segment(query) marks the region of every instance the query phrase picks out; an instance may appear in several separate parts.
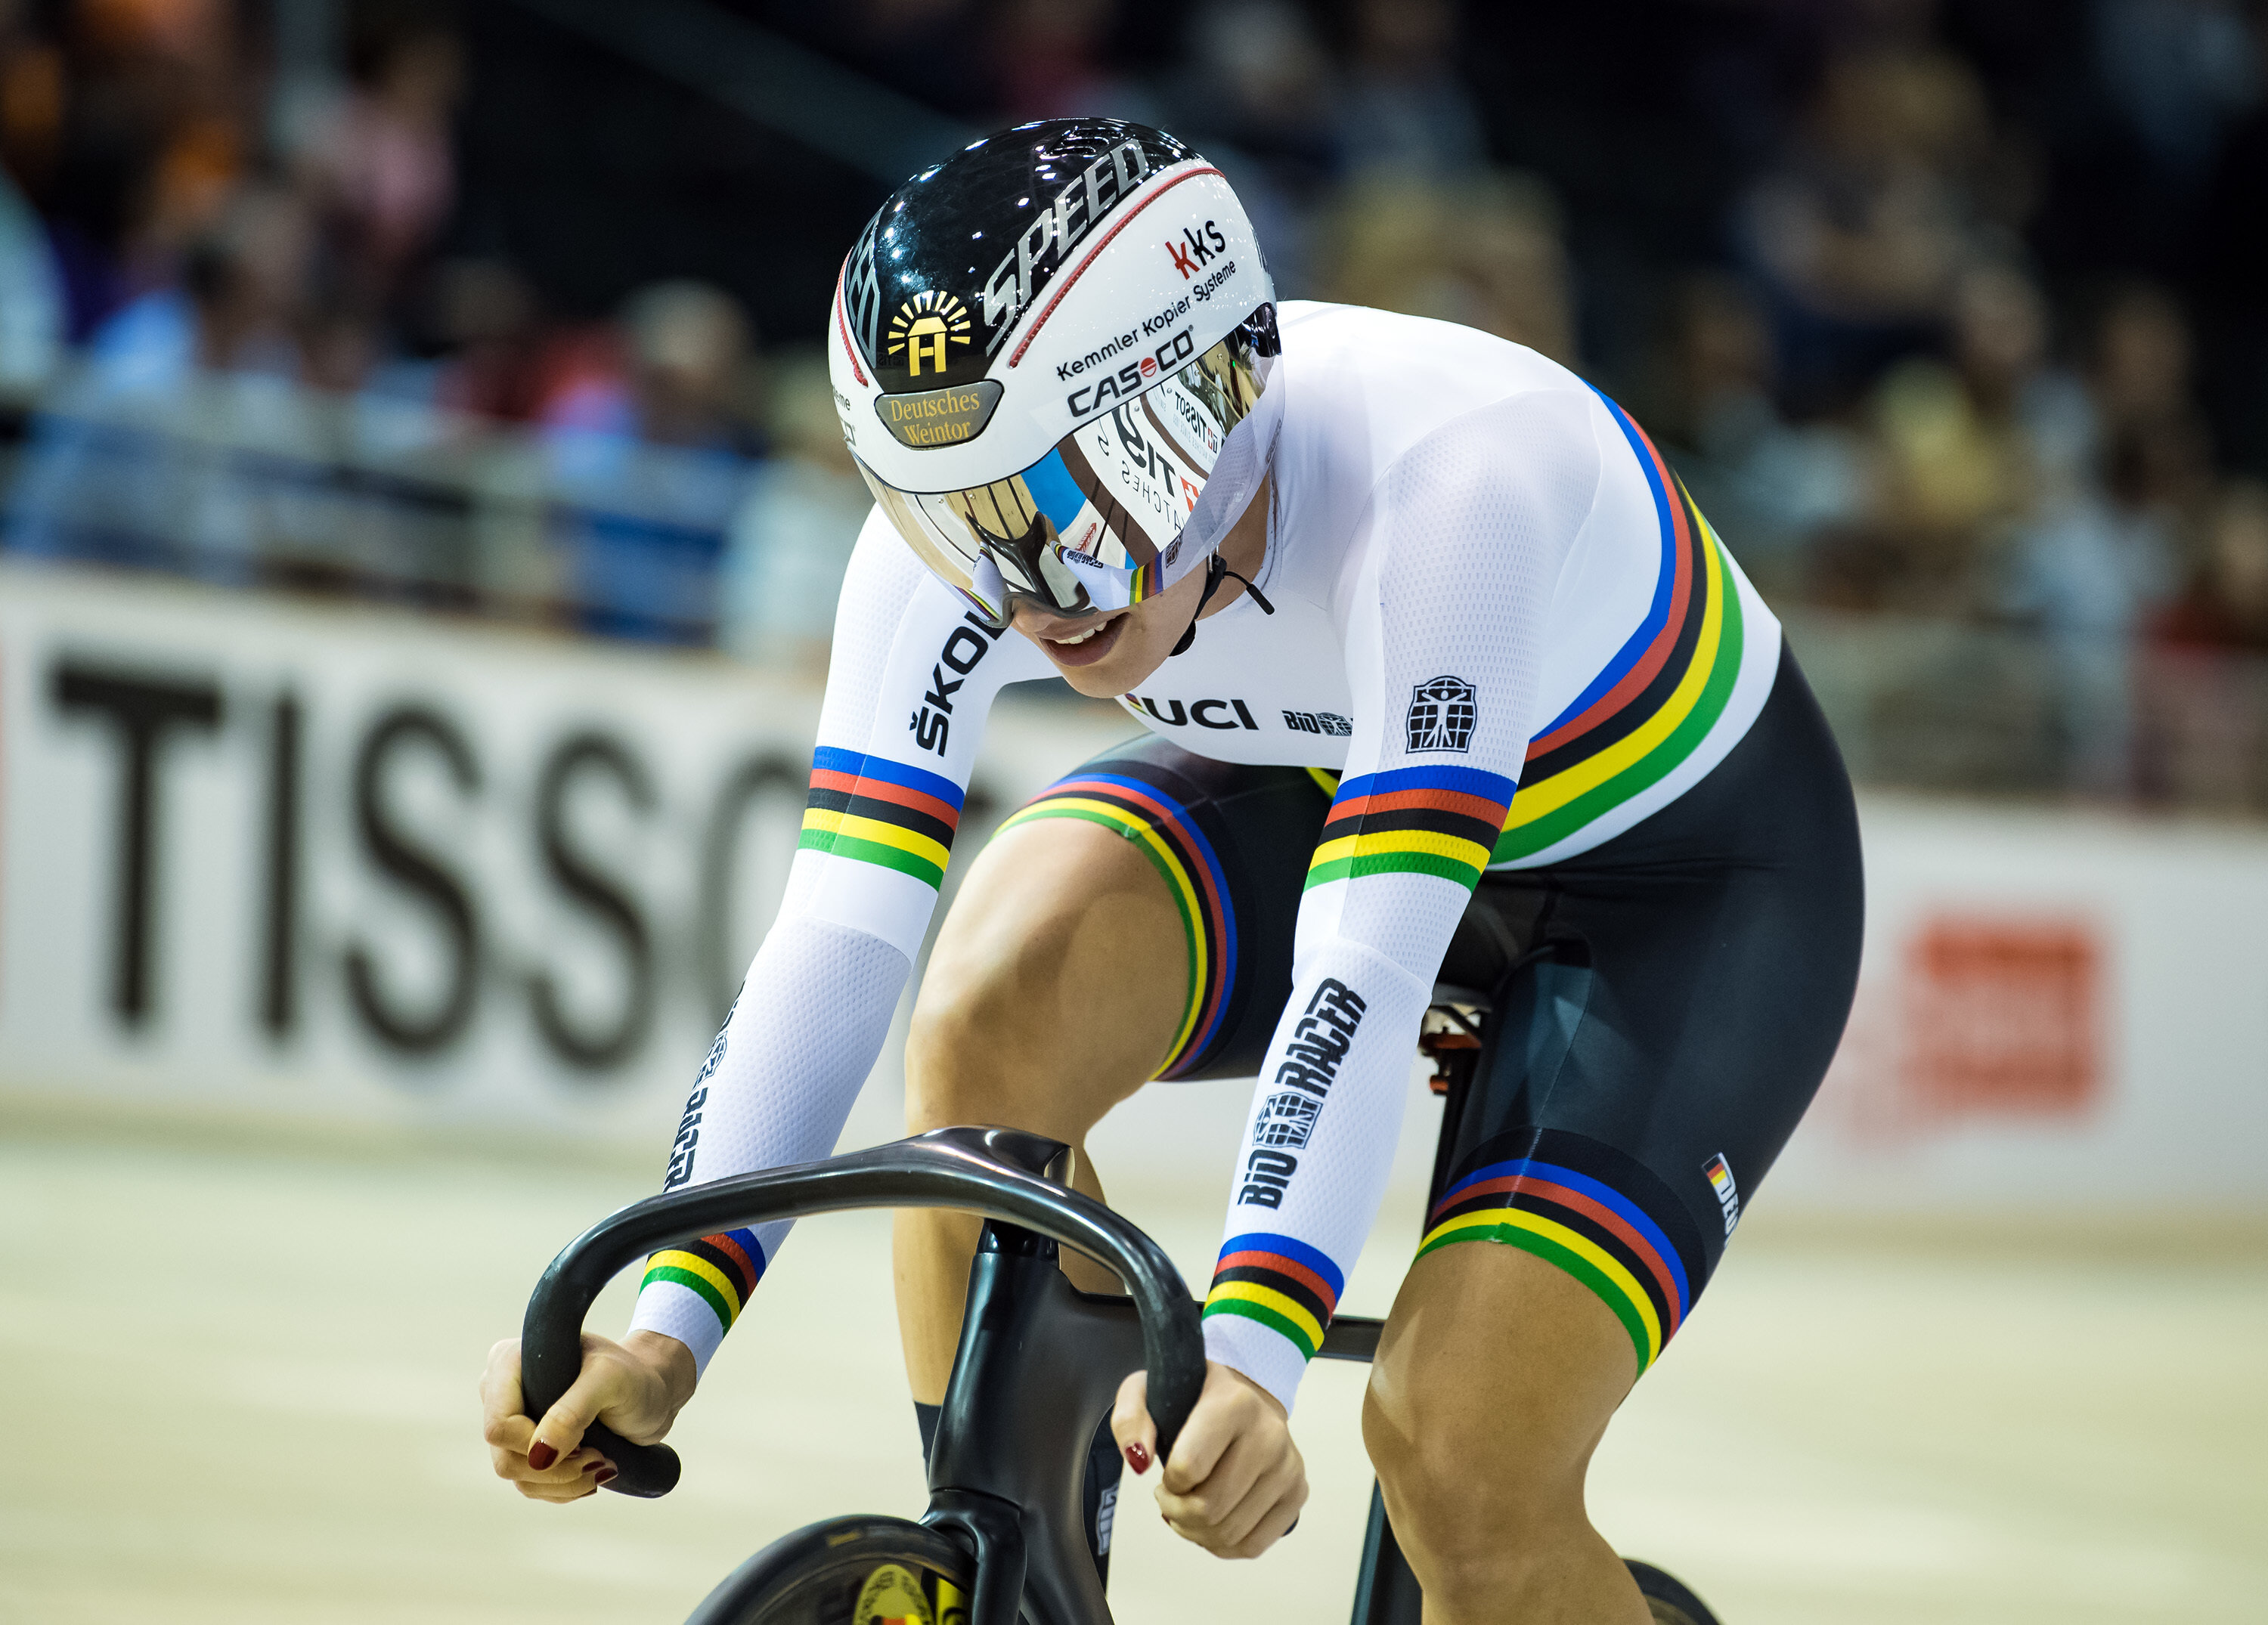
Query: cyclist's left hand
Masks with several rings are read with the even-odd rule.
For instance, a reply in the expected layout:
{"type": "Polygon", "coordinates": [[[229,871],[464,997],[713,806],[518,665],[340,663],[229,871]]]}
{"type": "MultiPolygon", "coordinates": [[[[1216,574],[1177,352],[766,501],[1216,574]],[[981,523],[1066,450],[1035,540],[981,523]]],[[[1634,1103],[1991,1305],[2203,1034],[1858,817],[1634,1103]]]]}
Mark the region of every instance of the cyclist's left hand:
{"type": "MultiPolygon", "coordinates": [[[[1167,1523],[1178,1534],[1220,1557],[1256,1558],[1295,1523],[1309,1494],[1303,1460],[1292,1438],[1285,1412],[1271,1394],[1231,1367],[1209,1361],[1205,1385],[1162,1473],[1155,1496],[1167,1523]]],[[[1146,1408],[1146,1374],[1137,1370],[1122,1384],[1111,1419],[1114,1438],[1137,1474],[1145,1473],[1155,1451],[1156,1427],[1146,1408]]]]}

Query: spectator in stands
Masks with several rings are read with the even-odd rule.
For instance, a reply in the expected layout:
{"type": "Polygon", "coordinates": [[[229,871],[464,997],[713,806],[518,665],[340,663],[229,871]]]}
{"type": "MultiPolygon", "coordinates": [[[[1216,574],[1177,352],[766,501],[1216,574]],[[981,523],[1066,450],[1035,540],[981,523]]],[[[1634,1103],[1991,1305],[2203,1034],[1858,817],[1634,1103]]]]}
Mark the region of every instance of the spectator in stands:
{"type": "Polygon", "coordinates": [[[746,413],[751,372],[749,322],[733,297],[701,282],[671,281],[642,289],[626,303],[621,322],[627,353],[620,373],[582,378],[544,409],[566,592],[584,625],[616,635],[676,642],[706,642],[714,635],[716,576],[726,527],[743,500],[750,459],[762,449],[746,413]]]}
{"type": "Polygon", "coordinates": [[[1830,60],[1795,141],[1780,166],[1751,190],[1741,208],[1736,236],[1769,300],[1786,389],[1793,405],[1806,412],[1849,403],[1884,364],[1928,347],[1946,319],[1959,273],[1973,254],[1976,216],[1969,181],[1989,156],[1990,130],[1982,89],[1967,64],[1941,51],[1883,46],[1847,52],[1830,60]]]}
{"type": "Polygon", "coordinates": [[[2049,319],[2044,299],[2029,276],[2010,265],[1985,263],[1962,273],[1952,299],[1953,356],[1949,363],[1916,357],[1896,365],[1874,392],[1870,417],[1884,454],[1883,527],[1904,552],[1904,604],[1958,613],[1976,608],[1984,598],[1984,554],[2020,528],[2061,526],[2068,511],[2097,502],[2088,466],[2094,436],[2093,413],[2077,380],[2049,364],[2049,319]]]}
{"type": "Polygon", "coordinates": [[[2089,384],[2106,458],[2127,463],[2132,477],[2151,484],[2146,501],[2161,507],[2184,507],[2202,495],[2210,460],[2205,419],[2195,397],[2194,345],[2185,313],[2162,289],[2137,282],[2117,290],[2098,312],[2092,347],[2089,384]]]}
{"type": "Polygon", "coordinates": [[[1119,20],[1117,0],[1005,0],[996,8],[991,28],[993,74],[1005,121],[1074,116],[1118,116],[1154,123],[1158,115],[1145,92],[1117,74],[1110,63],[1110,37],[1119,20]]]}
{"type": "Polygon", "coordinates": [[[2191,340],[2179,312],[2154,290],[2134,287],[2114,298],[2097,320],[2088,384],[2095,424],[2093,453],[2100,487],[2078,487],[2066,502],[2047,507],[2016,533],[2003,578],[2000,608],[2021,622],[2037,627],[2048,643],[2069,785],[2093,794],[2123,794],[2134,783],[2134,651],[2139,636],[2180,586],[2180,535],[2199,498],[2205,471],[2200,420],[2189,390],[2191,340]]]}
{"type": "Polygon", "coordinates": [[[1410,179],[1454,183],[1484,169],[1488,157],[1478,110],[1454,64],[1457,18],[1448,0],[1359,0],[1353,8],[1351,62],[1340,107],[1341,137],[1350,165],[1357,171],[1383,170],[1410,179]]]}
{"type": "Polygon", "coordinates": [[[853,545],[873,500],[844,445],[823,352],[775,362],[770,370],[769,429],[774,457],[753,476],[747,498],[733,522],[724,571],[718,643],[731,653],[776,670],[816,678],[826,671],[836,601],[853,545]]]}
{"type": "Polygon", "coordinates": [[[2229,481],[2211,504],[2204,531],[2202,556],[2184,594],[2161,616],[2154,629],[2158,640],[2169,645],[2190,649],[2242,651],[2268,655],[2268,486],[2250,479],[2229,481]]]}
{"type": "Polygon", "coordinates": [[[290,387],[302,364],[295,324],[308,241],[306,214],[291,194],[263,185],[241,191],[215,225],[190,246],[180,286],[158,289],[125,307],[96,335],[78,374],[47,403],[33,429],[32,446],[10,508],[11,544],[26,551],[138,563],[162,562],[220,581],[255,578],[261,536],[254,488],[231,446],[292,441],[304,427],[290,387]]]}
{"type": "Polygon", "coordinates": [[[448,214],[456,189],[450,125],[462,83],[461,46],[454,32],[436,16],[409,12],[374,14],[354,32],[349,62],[351,87],[299,158],[300,184],[317,210],[323,248],[321,275],[332,289],[331,302],[377,316],[389,307],[448,214]]]}
{"type": "Polygon", "coordinates": [[[61,279],[42,225],[4,169],[0,169],[0,406],[9,406],[46,382],[62,366],[68,310],[61,279]]]}
{"type": "Polygon", "coordinates": [[[1540,180],[1517,173],[1483,174],[1455,183],[1430,182],[1379,170],[1350,183],[1323,223],[1319,258],[1320,297],[1462,323],[1529,346],[1568,365],[1577,364],[1572,282],[1556,202],[1540,180]]]}
{"type": "Polygon", "coordinates": [[[2208,507],[2197,563],[2183,597],[2158,617],[2145,672],[2140,789],[2157,800],[2254,812],[2268,812],[2268,487],[2250,479],[2228,482],[2208,507]]]}
{"type": "Polygon", "coordinates": [[[539,297],[526,277],[512,265],[498,258],[468,258],[439,265],[430,283],[431,328],[446,352],[431,381],[431,402],[449,411],[506,421],[525,421],[536,416],[541,408],[542,355],[539,297]]]}
{"type": "Polygon", "coordinates": [[[1873,509],[1876,470],[1867,440],[1836,423],[1793,425],[1776,406],[1771,337],[1764,315],[1743,284],[1719,272],[1692,277],[1683,291],[1672,385],[1658,427],[1675,448],[1678,470],[1702,509],[1759,586],[1769,594],[1810,591],[1822,555],[1849,562],[1853,533],[1873,509]]]}
{"type": "Polygon", "coordinates": [[[2091,0],[2090,11],[2097,71],[2114,107],[2150,159],[2157,185],[2194,197],[2209,175],[2222,130],[2262,99],[2262,76],[2240,0],[2091,0]]]}

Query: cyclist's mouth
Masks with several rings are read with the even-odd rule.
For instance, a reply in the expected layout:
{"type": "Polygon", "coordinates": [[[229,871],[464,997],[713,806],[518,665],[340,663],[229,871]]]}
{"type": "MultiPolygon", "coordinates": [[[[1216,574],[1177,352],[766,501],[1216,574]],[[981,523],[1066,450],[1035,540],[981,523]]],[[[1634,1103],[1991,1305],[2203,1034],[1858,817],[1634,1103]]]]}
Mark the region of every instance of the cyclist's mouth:
{"type": "Polygon", "coordinates": [[[1063,638],[1042,636],[1043,650],[1058,665],[1082,666],[1101,660],[1114,648],[1130,613],[1123,611],[1095,622],[1063,638]]]}

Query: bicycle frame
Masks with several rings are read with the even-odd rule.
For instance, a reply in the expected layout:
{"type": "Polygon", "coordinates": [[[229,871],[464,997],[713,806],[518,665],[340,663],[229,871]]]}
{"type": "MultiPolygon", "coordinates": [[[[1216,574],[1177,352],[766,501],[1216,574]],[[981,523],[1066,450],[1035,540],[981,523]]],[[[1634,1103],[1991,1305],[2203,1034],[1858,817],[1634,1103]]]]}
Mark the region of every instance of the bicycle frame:
{"type": "MultiPolygon", "coordinates": [[[[582,1320],[596,1294],[622,1268],[652,1250],[702,1235],[785,1217],[874,1207],[939,1207],[976,1212],[987,1218],[971,1268],[963,1327],[928,1468],[932,1500],[921,1523],[968,1551],[975,1571],[968,1625],[1109,1625],[1108,1600],[1086,1541],[1083,1487],[1089,1443],[1126,1370],[1143,1364],[1162,1462],[1201,1393],[1205,1368],[1199,1307],[1163,1250],[1135,1224],[1067,1186],[1068,1147],[1041,1136],[1000,1128],[950,1128],[848,1155],[695,1187],[625,1207],[564,1248],[539,1281],[523,1326],[523,1388],[527,1415],[541,1417],[578,1373],[582,1320]],[[1071,1286],[1059,1267],[1057,1246],[1069,1246],[1115,1271],[1130,1296],[1085,1293],[1071,1286]]],[[[1440,983],[1432,1004],[1457,1030],[1428,1032],[1419,1047],[1436,1062],[1435,1092],[1447,1096],[1427,1206],[1438,1202],[1459,1152],[1474,1080],[1498,1043],[1485,994],[1440,983]]],[[[1424,1599],[1374,1485],[1351,1625],[1419,1625],[1424,1599]]],[[[610,1489],[646,1497],[666,1494],[678,1481],[679,1460],[666,1445],[636,1446],[594,1423],[583,1439],[618,1465],[610,1489]]],[[[745,1563],[709,1595],[687,1625],[726,1625],[822,1526],[786,1537],[745,1563]]],[[[1689,1588],[1650,1565],[1628,1564],[1660,1618],[1714,1621],[1689,1588]]],[[[1319,1357],[1367,1362],[1375,1357],[1383,1321],[1343,1315],[1327,1328],[1319,1357]]]]}

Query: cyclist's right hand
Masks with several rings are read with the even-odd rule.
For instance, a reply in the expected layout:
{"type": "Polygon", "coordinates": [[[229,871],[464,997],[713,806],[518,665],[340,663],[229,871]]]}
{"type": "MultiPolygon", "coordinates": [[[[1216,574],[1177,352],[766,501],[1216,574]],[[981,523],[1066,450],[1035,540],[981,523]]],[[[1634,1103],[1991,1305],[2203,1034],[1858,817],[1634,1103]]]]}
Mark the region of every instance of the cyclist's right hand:
{"type": "Polygon", "coordinates": [[[697,1379],[692,1353],[682,1342],[656,1333],[638,1330],[621,1344],[588,1332],[583,1333],[581,1370],[569,1391],[539,1420],[523,1415],[520,1341],[504,1340],[492,1347],[481,1383],[484,1440],[490,1448],[494,1470],[529,1498],[561,1502],[584,1499],[615,1475],[615,1466],[595,1452],[578,1447],[591,1422],[600,1420],[622,1438],[641,1445],[659,1441],[693,1392],[697,1379]]]}

